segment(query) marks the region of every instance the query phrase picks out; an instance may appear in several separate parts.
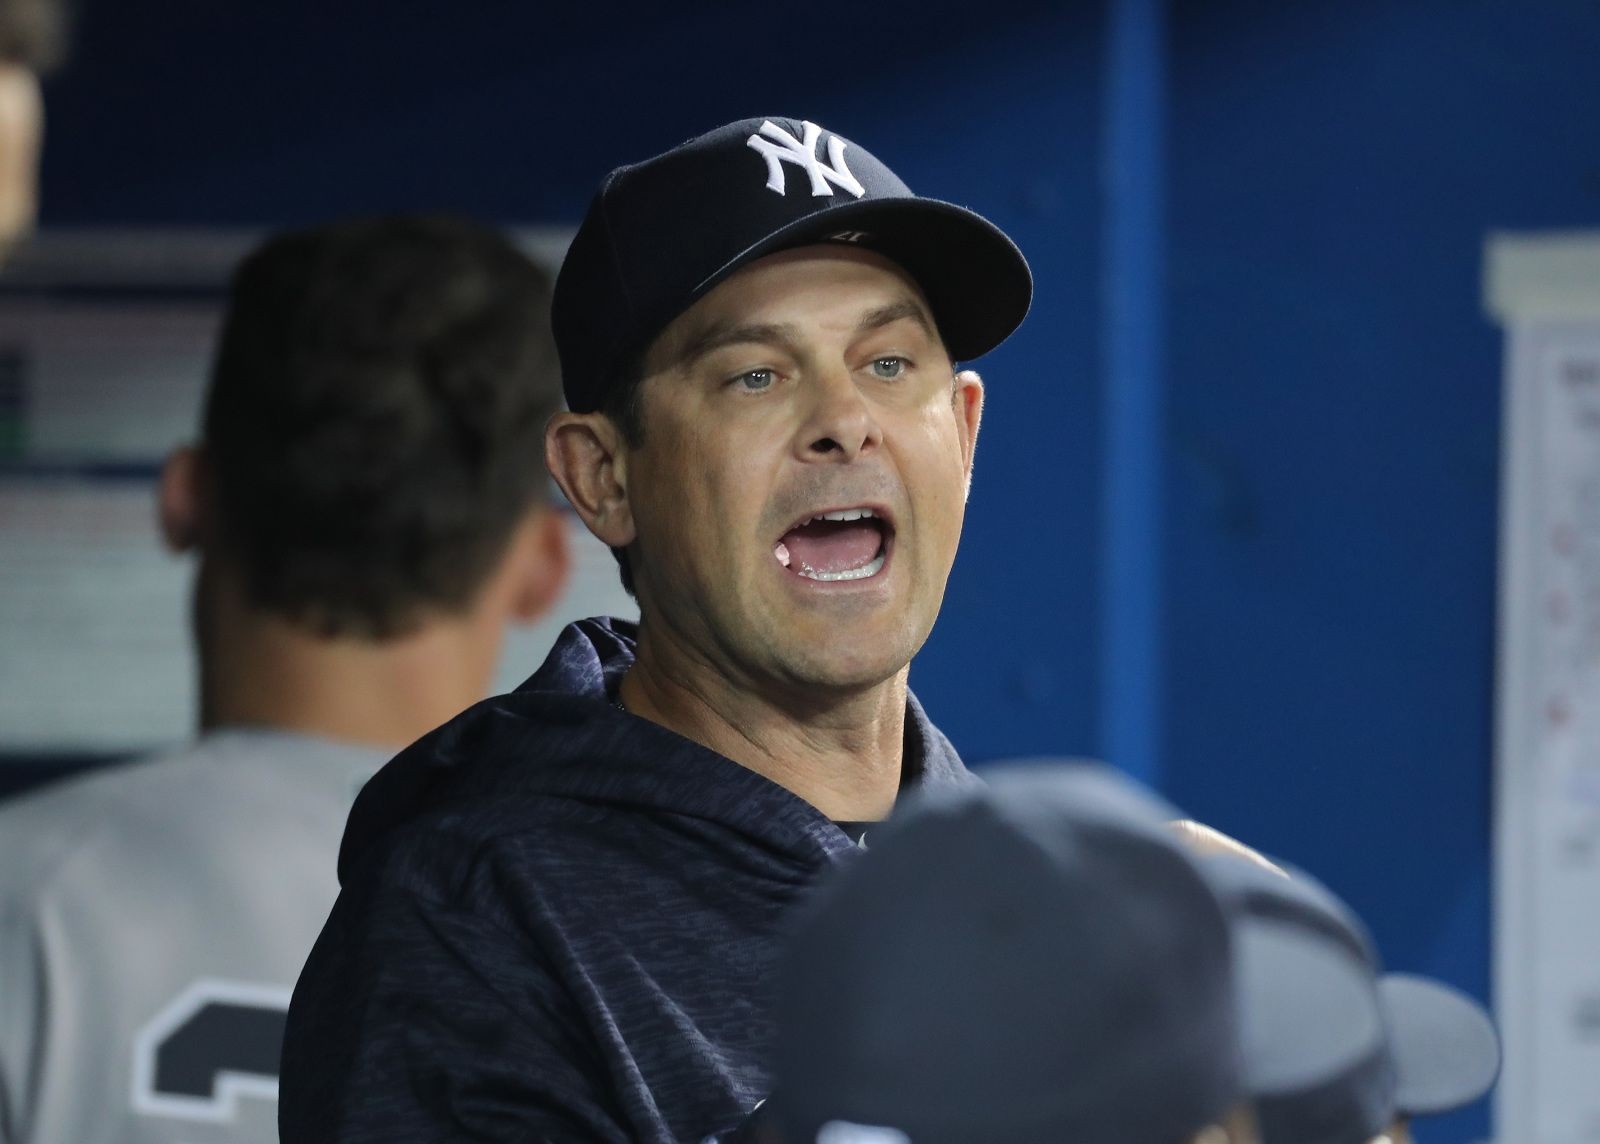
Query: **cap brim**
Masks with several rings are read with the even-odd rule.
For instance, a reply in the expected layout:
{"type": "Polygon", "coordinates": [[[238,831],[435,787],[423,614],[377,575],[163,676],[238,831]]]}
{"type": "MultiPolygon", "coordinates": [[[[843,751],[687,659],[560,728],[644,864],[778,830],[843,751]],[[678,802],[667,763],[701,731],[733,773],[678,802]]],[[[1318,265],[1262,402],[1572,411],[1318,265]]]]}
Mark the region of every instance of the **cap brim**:
{"type": "Polygon", "coordinates": [[[1251,918],[1240,921],[1235,928],[1235,958],[1246,1085],[1257,1096],[1297,1092],[1335,1079],[1381,1050],[1385,1032],[1370,978],[1352,958],[1324,941],[1273,920],[1251,918]]]}
{"type": "Polygon", "coordinates": [[[1463,1106],[1485,1094],[1493,1084],[1500,1066],[1500,1042],[1487,1012],[1471,998],[1437,981],[1404,974],[1386,974],[1379,983],[1380,994],[1390,1025],[1391,1047],[1398,1079],[1396,1102],[1400,1111],[1409,1115],[1437,1113],[1463,1106]]]}
{"type": "Polygon", "coordinates": [[[997,347],[1021,324],[1032,301],[1032,277],[1023,254],[999,228],[968,209],[930,198],[877,198],[848,202],[807,216],[785,226],[747,248],[710,275],[694,290],[695,301],[741,268],[766,255],[814,243],[846,245],[877,252],[902,266],[927,297],[946,349],[953,361],[970,361],[997,347]]]}
{"type": "Polygon", "coordinates": [[[1297,1093],[1327,1083],[1381,1054],[1385,1043],[1384,1019],[1370,964],[1360,949],[1360,936],[1347,930],[1338,903],[1324,900],[1322,888],[1229,852],[1206,855],[1201,868],[1229,911],[1234,935],[1234,964],[1246,1082],[1253,1096],[1297,1093]]]}

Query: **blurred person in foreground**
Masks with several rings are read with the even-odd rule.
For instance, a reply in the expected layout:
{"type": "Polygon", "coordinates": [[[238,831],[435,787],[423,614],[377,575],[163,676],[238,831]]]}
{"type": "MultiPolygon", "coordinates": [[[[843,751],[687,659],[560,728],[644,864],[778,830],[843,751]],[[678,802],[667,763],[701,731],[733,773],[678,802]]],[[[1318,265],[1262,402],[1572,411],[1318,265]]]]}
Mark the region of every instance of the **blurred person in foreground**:
{"type": "Polygon", "coordinates": [[[870,152],[805,120],[755,118],[730,124],[605,178],[558,276],[553,317],[570,411],[553,419],[547,438],[549,467],[592,533],[617,551],[642,613],[639,625],[598,618],[571,625],[528,684],[465,715],[386,766],[357,801],[341,852],[341,897],[296,987],[286,1038],[280,1125],[287,1141],[480,1139],[691,1142],[743,1116],[765,1094],[776,960],[787,915],[907,790],[975,781],[907,688],[909,663],[932,629],[958,545],[983,400],[983,382],[956,365],[997,347],[1025,317],[1032,283],[1023,255],[995,225],[960,207],[916,196],[870,152]]]}
{"type": "Polygon", "coordinates": [[[1314,879],[1300,871],[1277,872],[1237,856],[1204,858],[1202,867],[1228,911],[1233,925],[1246,1084],[1254,1101],[1263,1144],[1409,1144],[1411,1119],[1461,1107],[1484,1095],[1493,1084],[1500,1061],[1499,1040],[1487,1014],[1475,1001],[1437,981],[1408,974],[1384,973],[1367,929],[1346,905],[1314,879]],[[1283,948],[1298,949],[1296,973],[1284,976],[1263,972],[1261,966],[1283,959],[1283,948]],[[1303,1051],[1297,1056],[1285,1052],[1284,1041],[1296,1029],[1303,1051]]]}
{"type": "Polygon", "coordinates": [[[206,398],[201,443],[175,452],[161,475],[160,524],[171,547],[199,555],[192,611],[199,662],[201,737],[188,749],[40,791],[0,809],[0,1139],[10,1144],[277,1141],[275,1097],[282,1032],[291,986],[334,900],[337,843],[356,790],[391,753],[487,694],[507,623],[540,615],[564,583],[565,536],[540,459],[544,423],[560,403],[545,274],[494,231],[444,218],[357,221],[273,238],[238,268],[206,398]]]}
{"type": "Polygon", "coordinates": [[[61,62],[65,48],[66,13],[64,0],[0,0],[0,264],[11,247],[31,230],[36,217],[39,168],[44,128],[44,111],[39,78],[61,62]]]}
{"type": "Polygon", "coordinates": [[[1115,1144],[1251,1144],[1256,1138],[1244,1086],[1228,919],[1193,858],[1166,826],[1175,813],[1106,767],[1040,762],[985,769],[988,786],[919,799],[873,835],[868,852],[827,886],[799,926],[784,963],[772,1097],[745,1125],[717,1138],[771,1144],[978,1144],[1001,1140],[1115,1144]]]}

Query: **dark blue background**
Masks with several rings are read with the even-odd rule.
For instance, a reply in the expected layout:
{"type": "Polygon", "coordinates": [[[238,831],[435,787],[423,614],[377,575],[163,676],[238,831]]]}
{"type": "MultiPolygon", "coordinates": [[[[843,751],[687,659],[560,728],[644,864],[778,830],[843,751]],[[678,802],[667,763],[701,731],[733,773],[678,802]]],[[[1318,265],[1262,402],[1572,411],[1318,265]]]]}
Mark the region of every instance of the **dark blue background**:
{"type": "MultiPolygon", "coordinates": [[[[1165,349],[1164,560],[1159,782],[1193,813],[1319,873],[1367,916],[1393,967],[1429,972],[1488,996],[1489,842],[1500,338],[1479,307],[1480,249],[1487,230],[1598,225],[1600,210],[1600,8],[1589,0],[1209,1],[1169,8],[1164,322],[1147,331],[1165,349]]],[[[807,117],[861,140],[921,190],[975,206],[1010,232],[1031,258],[1039,286],[1025,330],[981,365],[991,389],[967,534],[938,630],[913,671],[918,693],[969,758],[1098,751],[1101,573],[1102,165],[1107,11],[1103,4],[929,3],[782,6],[612,3],[560,6],[470,0],[88,3],[71,68],[50,83],[44,222],[54,225],[279,225],[384,209],[451,209],[509,223],[576,222],[603,170],[729,119],[762,113],[807,117]]],[[[1423,1141],[1467,1141],[1488,1131],[1483,1107],[1424,1125],[1423,1141]]]]}

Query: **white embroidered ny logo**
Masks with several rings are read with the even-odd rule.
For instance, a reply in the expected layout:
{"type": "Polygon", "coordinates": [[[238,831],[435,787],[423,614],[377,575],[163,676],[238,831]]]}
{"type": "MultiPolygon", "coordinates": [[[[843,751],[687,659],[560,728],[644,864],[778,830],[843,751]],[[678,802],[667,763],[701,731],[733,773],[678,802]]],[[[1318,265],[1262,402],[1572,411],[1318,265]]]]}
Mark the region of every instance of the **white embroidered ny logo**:
{"type": "Polygon", "coordinates": [[[803,134],[801,140],[769,121],[764,121],[758,133],[749,137],[746,144],[763,156],[768,168],[767,188],[781,195],[787,194],[783,163],[788,162],[800,167],[808,173],[813,197],[830,196],[834,193],[828,183],[859,198],[865,194],[865,189],[849,170],[844,161],[845,142],[831,133],[827,141],[828,163],[824,163],[817,157],[816,150],[821,132],[820,127],[806,120],[802,124],[803,134]]]}

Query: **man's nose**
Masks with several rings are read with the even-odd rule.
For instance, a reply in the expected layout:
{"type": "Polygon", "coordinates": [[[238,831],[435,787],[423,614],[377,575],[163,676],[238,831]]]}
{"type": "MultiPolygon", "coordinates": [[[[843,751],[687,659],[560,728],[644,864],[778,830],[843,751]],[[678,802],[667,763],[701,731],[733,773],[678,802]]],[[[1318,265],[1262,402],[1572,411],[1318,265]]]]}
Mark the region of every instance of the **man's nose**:
{"type": "Polygon", "coordinates": [[[808,397],[807,413],[796,440],[801,460],[850,462],[882,441],[882,432],[871,407],[848,370],[841,366],[814,375],[807,381],[808,397]]]}

